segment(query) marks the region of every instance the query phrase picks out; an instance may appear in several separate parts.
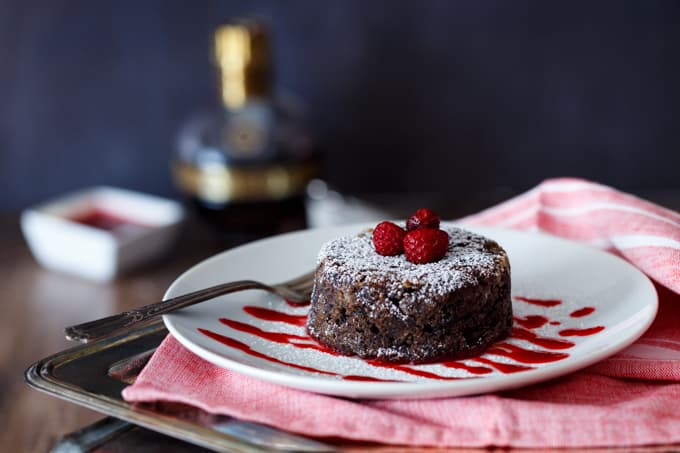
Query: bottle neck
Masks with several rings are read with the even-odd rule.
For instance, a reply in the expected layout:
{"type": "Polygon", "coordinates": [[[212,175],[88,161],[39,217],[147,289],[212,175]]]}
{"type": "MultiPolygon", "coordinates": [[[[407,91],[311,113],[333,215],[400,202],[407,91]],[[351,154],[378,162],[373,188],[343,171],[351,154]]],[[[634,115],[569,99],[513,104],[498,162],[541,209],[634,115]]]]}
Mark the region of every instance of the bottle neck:
{"type": "Polygon", "coordinates": [[[218,72],[221,100],[226,109],[238,109],[254,98],[266,99],[270,96],[271,88],[271,65],[269,43],[269,39],[266,29],[261,25],[249,22],[228,24],[217,29],[214,35],[214,61],[218,72]]]}
{"type": "Polygon", "coordinates": [[[219,72],[219,88],[221,100],[223,107],[229,110],[234,110],[242,108],[248,103],[252,101],[266,101],[270,100],[272,92],[270,78],[268,71],[235,71],[229,72],[220,67],[219,72]]]}

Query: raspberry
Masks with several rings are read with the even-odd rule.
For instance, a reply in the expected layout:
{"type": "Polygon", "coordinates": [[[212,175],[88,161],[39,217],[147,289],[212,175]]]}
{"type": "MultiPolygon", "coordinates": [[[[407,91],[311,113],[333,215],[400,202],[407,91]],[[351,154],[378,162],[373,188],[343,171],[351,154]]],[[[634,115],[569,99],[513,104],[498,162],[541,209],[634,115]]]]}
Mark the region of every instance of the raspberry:
{"type": "Polygon", "coordinates": [[[403,242],[405,255],[408,261],[418,264],[422,264],[437,261],[445,255],[448,249],[448,244],[449,240],[448,233],[439,229],[423,228],[407,232],[403,242]]]}
{"type": "Polygon", "coordinates": [[[422,228],[427,228],[438,229],[440,224],[440,219],[437,213],[431,209],[427,208],[420,208],[407,220],[406,225],[406,229],[409,231],[416,230],[422,228]]]}
{"type": "Polygon", "coordinates": [[[382,255],[389,256],[400,255],[404,250],[403,241],[406,233],[404,229],[397,225],[391,222],[383,221],[376,226],[373,232],[373,240],[374,246],[377,252],[382,255]]]}

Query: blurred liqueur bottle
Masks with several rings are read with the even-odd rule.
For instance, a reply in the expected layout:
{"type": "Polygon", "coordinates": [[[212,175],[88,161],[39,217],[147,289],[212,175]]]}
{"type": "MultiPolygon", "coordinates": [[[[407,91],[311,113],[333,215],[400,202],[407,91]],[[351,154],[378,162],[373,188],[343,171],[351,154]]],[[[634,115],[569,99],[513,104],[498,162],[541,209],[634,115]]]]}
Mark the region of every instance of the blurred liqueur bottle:
{"type": "Polygon", "coordinates": [[[279,96],[273,89],[270,35],[264,25],[251,21],[234,21],[218,27],[213,36],[213,58],[217,74],[221,108],[213,113],[194,116],[180,131],[177,156],[173,165],[173,173],[176,183],[196,207],[201,217],[206,219],[226,235],[261,236],[306,227],[304,194],[307,183],[318,174],[318,160],[309,136],[302,124],[298,105],[290,98],[279,96]]]}

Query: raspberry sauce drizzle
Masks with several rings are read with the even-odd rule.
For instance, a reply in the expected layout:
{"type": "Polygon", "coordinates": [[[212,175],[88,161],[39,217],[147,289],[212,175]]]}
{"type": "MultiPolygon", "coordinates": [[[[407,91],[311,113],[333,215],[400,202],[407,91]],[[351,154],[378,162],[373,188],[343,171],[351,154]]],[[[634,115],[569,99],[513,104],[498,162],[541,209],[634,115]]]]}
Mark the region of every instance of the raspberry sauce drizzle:
{"type": "Polygon", "coordinates": [[[578,318],[590,315],[591,314],[595,311],[595,307],[586,307],[576,310],[571,313],[570,312],[570,317],[578,318]]]}
{"type": "Polygon", "coordinates": [[[491,368],[479,366],[471,366],[466,364],[461,361],[449,361],[445,362],[441,362],[440,364],[448,368],[459,369],[464,370],[472,374],[476,375],[480,375],[487,374],[493,372],[491,368]]]}
{"type": "Polygon", "coordinates": [[[487,358],[483,357],[477,357],[472,359],[474,361],[492,366],[503,373],[508,374],[534,369],[534,367],[504,363],[497,362],[487,358]]]}
{"type": "Polygon", "coordinates": [[[444,380],[455,380],[462,379],[459,377],[451,377],[443,376],[427,371],[409,367],[405,365],[395,364],[388,363],[376,360],[368,360],[367,363],[375,367],[392,369],[403,372],[407,374],[431,379],[444,380]]]}
{"type": "Polygon", "coordinates": [[[597,333],[604,330],[604,326],[595,326],[595,327],[579,329],[566,329],[559,332],[559,336],[589,336],[597,333]]]}
{"type": "Polygon", "coordinates": [[[531,350],[505,342],[501,342],[494,345],[486,351],[487,353],[501,356],[513,359],[518,362],[528,364],[548,363],[558,361],[569,357],[569,354],[561,352],[554,352],[538,350],[531,350]]]}
{"type": "Polygon", "coordinates": [[[243,309],[245,312],[258,319],[269,321],[281,322],[292,325],[305,327],[307,315],[294,315],[262,307],[254,306],[245,306],[243,309]]]}
{"type": "MultiPolygon", "coordinates": [[[[565,339],[539,335],[533,331],[547,325],[561,325],[561,322],[542,315],[533,314],[514,317],[515,326],[509,339],[490,346],[482,356],[466,359],[481,365],[472,365],[459,360],[436,362],[436,364],[449,368],[464,370],[473,377],[492,373],[494,369],[504,374],[510,374],[535,369],[532,365],[556,362],[568,358],[569,354],[564,351],[575,346],[574,342],[565,339]],[[508,341],[521,339],[544,349],[530,349],[508,341]],[[517,363],[498,362],[493,356],[502,357],[512,360],[517,363]]],[[[310,349],[336,356],[341,355],[314,340],[305,332],[298,334],[270,331],[245,323],[225,318],[219,318],[221,323],[237,331],[251,335],[276,343],[288,345],[301,349],[310,349]]],[[[372,376],[344,375],[287,362],[254,350],[246,344],[232,338],[204,329],[197,329],[203,334],[226,345],[258,358],[306,371],[336,376],[348,381],[403,382],[398,380],[383,379],[372,376]]],[[[243,311],[256,319],[280,323],[303,328],[306,322],[306,315],[299,315],[257,306],[244,306],[243,311]]],[[[373,367],[390,369],[422,378],[441,380],[458,380],[462,377],[445,376],[410,365],[388,363],[377,360],[363,361],[373,367]]],[[[585,328],[568,328],[558,332],[559,337],[588,336],[604,330],[603,325],[585,328]]],[[[515,300],[546,308],[558,306],[563,302],[556,299],[538,299],[514,296],[515,300]]],[[[592,307],[586,307],[570,312],[569,317],[576,318],[588,316],[596,310],[592,307]]],[[[305,304],[287,302],[288,306],[298,307],[305,304]]]]}
{"type": "Polygon", "coordinates": [[[525,328],[529,329],[533,329],[541,327],[550,321],[545,316],[537,315],[529,315],[524,318],[518,317],[513,318],[515,323],[525,328]]]}
{"type": "Polygon", "coordinates": [[[300,335],[276,332],[271,332],[265,331],[257,327],[237,321],[225,318],[220,318],[219,321],[223,324],[235,330],[253,335],[276,343],[285,344],[289,344],[301,349],[312,349],[334,355],[341,355],[313,340],[307,335],[300,335]]]}
{"type": "Polygon", "coordinates": [[[342,376],[342,380],[353,381],[376,382],[403,382],[403,381],[383,379],[373,377],[369,376],[353,375],[346,375],[342,376]]]}
{"type": "Polygon", "coordinates": [[[527,303],[533,305],[544,307],[552,307],[560,305],[562,302],[561,300],[553,299],[542,299],[530,298],[519,296],[513,296],[513,299],[527,303]]]}
{"type": "Polygon", "coordinates": [[[254,350],[247,345],[234,339],[211,331],[206,329],[199,328],[198,331],[207,336],[219,342],[228,346],[239,350],[247,354],[270,362],[287,366],[305,371],[330,375],[337,375],[336,373],[324,371],[309,367],[303,366],[293,363],[280,360],[254,350]]]}
{"type": "Polygon", "coordinates": [[[310,301],[305,301],[299,302],[288,299],[284,299],[285,303],[292,307],[301,307],[306,306],[310,304],[310,301]]]}
{"type": "Polygon", "coordinates": [[[511,338],[522,339],[534,344],[550,350],[561,350],[568,349],[576,345],[574,343],[567,340],[558,339],[546,337],[542,337],[531,331],[526,329],[516,327],[512,329],[511,338]]]}
{"type": "MultiPolygon", "coordinates": [[[[267,332],[256,327],[230,319],[220,318],[220,322],[236,330],[254,335],[277,343],[286,344],[290,344],[298,348],[307,349],[314,349],[326,353],[334,355],[339,355],[338,353],[312,340],[309,336],[305,336],[272,332],[267,332]]],[[[319,370],[314,368],[295,365],[258,352],[253,350],[248,346],[231,338],[203,329],[199,329],[200,332],[222,343],[240,350],[250,355],[276,363],[290,366],[307,371],[316,372],[329,375],[340,376],[345,380],[360,381],[389,382],[400,382],[395,380],[388,380],[377,378],[371,376],[351,375],[340,375],[335,373],[319,370]]]]}

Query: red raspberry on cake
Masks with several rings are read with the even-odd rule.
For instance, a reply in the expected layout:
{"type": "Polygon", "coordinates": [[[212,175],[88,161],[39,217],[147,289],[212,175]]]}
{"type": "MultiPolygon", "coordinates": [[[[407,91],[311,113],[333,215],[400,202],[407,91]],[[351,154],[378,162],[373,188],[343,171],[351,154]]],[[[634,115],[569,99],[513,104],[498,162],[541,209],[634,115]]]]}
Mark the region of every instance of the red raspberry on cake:
{"type": "Polygon", "coordinates": [[[422,228],[410,231],[405,236],[403,242],[404,252],[407,260],[416,264],[422,264],[437,261],[444,257],[448,249],[449,235],[444,231],[439,229],[427,228],[422,228]]]}
{"type": "Polygon", "coordinates": [[[406,229],[409,231],[425,228],[438,229],[440,224],[440,219],[437,213],[431,209],[427,208],[420,208],[407,220],[406,225],[406,229]]]}
{"type": "Polygon", "coordinates": [[[404,252],[404,237],[406,233],[403,228],[391,222],[383,221],[376,226],[373,232],[373,241],[375,249],[380,255],[389,256],[399,255],[404,252]]]}

